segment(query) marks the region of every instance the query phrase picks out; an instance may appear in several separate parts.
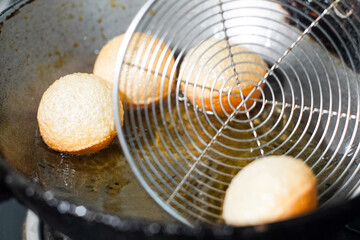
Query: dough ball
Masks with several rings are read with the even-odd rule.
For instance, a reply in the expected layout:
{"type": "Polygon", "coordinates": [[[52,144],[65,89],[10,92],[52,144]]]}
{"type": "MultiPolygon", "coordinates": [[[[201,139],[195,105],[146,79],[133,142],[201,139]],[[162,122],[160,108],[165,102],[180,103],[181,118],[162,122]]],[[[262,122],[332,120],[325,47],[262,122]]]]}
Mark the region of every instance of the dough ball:
{"type": "MultiPolygon", "coordinates": [[[[153,103],[157,103],[163,98],[167,98],[169,88],[172,89],[173,83],[172,79],[170,84],[170,78],[174,65],[174,57],[170,57],[171,51],[161,40],[153,36],[142,33],[134,33],[125,56],[120,77],[120,92],[125,108],[131,108],[131,104],[135,107],[141,107],[153,103]],[[155,73],[157,69],[158,74],[155,73]]],[[[124,34],[121,34],[108,42],[100,51],[94,65],[93,73],[105,79],[113,84],[115,73],[115,66],[118,53],[124,34]]],[[[175,70],[173,78],[175,76],[176,72],[175,70]]]]}
{"type": "MultiPolygon", "coordinates": [[[[226,40],[210,39],[203,42],[196,47],[191,49],[186,55],[180,69],[182,81],[181,82],[181,89],[186,95],[189,101],[201,109],[203,108],[207,111],[215,112],[221,116],[232,113],[237,106],[242,102],[238,85],[235,83],[239,80],[241,90],[245,98],[258,84],[267,72],[267,64],[257,55],[242,47],[236,45],[231,47],[231,52],[237,75],[235,75],[226,40]],[[231,91],[230,99],[227,97],[231,91]],[[220,97],[220,89],[222,89],[222,93],[220,97]],[[202,93],[203,85],[205,91],[202,93]],[[185,87],[187,82],[187,89],[185,87]],[[195,94],[195,101],[193,98],[195,94]]],[[[262,95],[258,88],[251,94],[251,98],[258,98],[262,95]]],[[[247,99],[246,104],[247,108],[251,107],[255,102],[247,99]]],[[[244,106],[239,109],[244,110],[244,106]]],[[[259,85],[262,89],[263,84],[259,85]]]]}
{"type": "MultiPolygon", "coordinates": [[[[97,76],[91,74],[81,73],[74,73],[60,78],[56,81],[45,91],[40,102],[37,116],[40,133],[45,143],[51,148],[57,151],[74,154],[86,154],[95,152],[104,148],[110,143],[116,135],[116,131],[113,112],[111,86],[108,82],[97,76]]],[[[123,120],[123,113],[122,104],[120,103],[121,122],[123,120]]]]}
{"type": "Polygon", "coordinates": [[[268,156],[254,161],[241,170],[232,180],[226,192],[223,208],[223,217],[226,223],[234,226],[262,224],[282,220],[310,212],[317,207],[317,187],[316,178],[310,168],[301,160],[286,156],[268,156]]]}

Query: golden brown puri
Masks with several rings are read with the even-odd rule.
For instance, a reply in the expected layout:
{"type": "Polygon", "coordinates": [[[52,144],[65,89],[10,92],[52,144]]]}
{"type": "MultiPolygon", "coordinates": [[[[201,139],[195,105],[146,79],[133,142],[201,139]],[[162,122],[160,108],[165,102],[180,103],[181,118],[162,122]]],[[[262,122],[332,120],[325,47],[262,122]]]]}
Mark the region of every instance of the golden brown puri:
{"type": "MultiPolygon", "coordinates": [[[[267,64],[257,55],[242,47],[236,45],[231,47],[232,58],[230,56],[226,40],[208,39],[189,51],[186,55],[180,69],[180,75],[182,79],[181,84],[181,88],[189,100],[198,107],[207,111],[215,112],[221,116],[232,113],[237,106],[242,102],[239,88],[236,83],[239,81],[241,90],[244,98],[249,95],[252,90],[256,87],[267,72],[267,64]],[[234,72],[232,61],[234,62],[237,78],[234,72]],[[228,99],[228,92],[232,93],[228,99]],[[222,89],[222,93],[220,96],[220,89],[222,89]]],[[[257,87],[251,95],[251,98],[260,98],[261,92],[257,87]]],[[[247,108],[251,107],[255,102],[247,99],[246,104],[247,108]]],[[[260,84],[261,89],[264,84],[260,84]]],[[[244,110],[244,106],[239,109],[244,110]]]]}
{"type": "MultiPolygon", "coordinates": [[[[174,66],[174,59],[171,55],[171,50],[159,39],[144,33],[134,33],[127,50],[122,67],[119,90],[125,108],[131,108],[131,104],[135,107],[142,107],[153,103],[157,103],[162,99],[168,97],[169,87],[171,92],[173,85],[173,80],[170,79],[174,66]]],[[[108,42],[100,51],[94,65],[93,73],[107,80],[108,82],[113,83],[115,75],[115,67],[117,56],[124,34],[121,34],[108,42]]],[[[174,70],[173,77],[176,77],[176,70],[174,70]]]]}
{"type": "Polygon", "coordinates": [[[317,187],[316,178],[310,168],[301,160],[286,156],[269,156],[255,160],[240,171],[232,180],[226,192],[223,207],[223,217],[226,223],[232,225],[237,226],[261,224],[283,220],[313,211],[317,206],[317,187]]]}
{"type": "MultiPolygon", "coordinates": [[[[80,73],[75,73],[62,77],[57,80],[45,91],[40,102],[37,116],[40,133],[45,143],[51,148],[57,151],[74,154],[86,154],[98,151],[106,147],[113,139],[116,135],[112,102],[112,93],[111,86],[108,82],[101,78],[92,74],[80,73]]],[[[120,108],[121,121],[123,121],[123,112],[122,105],[120,102],[120,108]]]]}

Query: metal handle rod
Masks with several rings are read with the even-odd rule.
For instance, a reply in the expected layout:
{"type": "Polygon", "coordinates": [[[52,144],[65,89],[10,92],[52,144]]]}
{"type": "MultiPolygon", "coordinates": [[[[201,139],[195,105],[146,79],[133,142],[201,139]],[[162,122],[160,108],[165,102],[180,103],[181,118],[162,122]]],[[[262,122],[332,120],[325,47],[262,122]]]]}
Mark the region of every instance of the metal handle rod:
{"type": "MultiPolygon", "coordinates": [[[[322,114],[320,115],[326,114],[330,114],[331,116],[335,116],[340,115],[340,118],[344,118],[349,117],[349,119],[355,120],[356,119],[356,115],[349,115],[345,113],[339,113],[335,111],[330,111],[326,109],[320,109],[315,107],[303,106],[303,107],[297,104],[292,104],[285,102],[281,102],[268,100],[264,100],[256,98],[246,98],[248,96],[244,96],[247,101],[248,100],[249,100],[257,102],[264,102],[264,104],[273,104],[278,106],[282,106],[286,108],[291,107],[295,109],[299,109],[302,111],[310,111],[314,112],[322,114]]],[[[204,87],[205,89],[224,95],[229,95],[235,97],[241,97],[241,95],[225,91],[222,91],[205,86],[204,87]]],[[[151,73],[155,74],[155,71],[147,69],[148,68],[143,68],[140,66],[126,62],[123,63],[123,64],[140,69],[151,72],[151,73]]],[[[186,80],[180,80],[181,81],[190,85],[194,86],[196,84],[189,82],[184,81],[186,80]]],[[[170,78],[170,76],[165,75],[165,77],[170,78]]],[[[178,81],[179,79],[176,78],[173,80],[178,81]]]]}
{"type": "Polygon", "coordinates": [[[210,141],[193,164],[192,165],[189,170],[177,186],[166,202],[169,204],[174,198],[179,191],[202,159],[210,148],[226,127],[228,125],[244,103],[249,99],[252,94],[261,84],[266,82],[267,78],[271,75],[278,66],[285,58],[299,43],[307,34],[309,34],[313,27],[317,25],[320,20],[333,8],[341,1],[339,0],[335,0],[309,25],[297,39],[272,66],[261,81],[259,82],[257,87],[253,88],[249,94],[237,107],[235,111],[233,111],[218,131],[210,141]]]}
{"type": "Polygon", "coordinates": [[[352,114],[351,115],[347,115],[349,114],[333,111],[330,111],[326,109],[321,109],[313,107],[305,106],[303,106],[303,107],[297,104],[291,104],[284,102],[272,101],[266,100],[264,101],[261,99],[250,98],[250,100],[260,102],[264,102],[264,104],[269,104],[273,105],[282,106],[286,108],[290,108],[290,107],[294,109],[298,109],[302,111],[311,111],[314,113],[319,113],[322,115],[326,114],[330,114],[332,116],[336,116],[340,115],[340,118],[348,118],[352,120],[356,120],[357,116],[352,114]]]}
{"type": "MultiPolygon", "coordinates": [[[[221,0],[219,0],[219,5],[222,23],[226,41],[226,46],[229,53],[229,55],[231,62],[232,68],[235,75],[236,80],[236,84],[240,94],[241,101],[244,102],[244,96],[241,87],[240,82],[237,71],[236,72],[236,67],[234,63],[233,55],[231,51],[231,47],[229,42],[229,38],[225,24],[225,19],[223,13],[224,13],[222,4],[221,0]]],[[[246,104],[244,104],[245,114],[249,121],[250,127],[252,130],[253,135],[260,150],[260,152],[262,156],[264,155],[264,151],[261,146],[260,139],[259,141],[258,136],[256,130],[254,130],[254,125],[252,120],[251,120],[249,112],[246,104]]],[[[251,96],[251,95],[252,94],[248,95],[251,96]]]]}

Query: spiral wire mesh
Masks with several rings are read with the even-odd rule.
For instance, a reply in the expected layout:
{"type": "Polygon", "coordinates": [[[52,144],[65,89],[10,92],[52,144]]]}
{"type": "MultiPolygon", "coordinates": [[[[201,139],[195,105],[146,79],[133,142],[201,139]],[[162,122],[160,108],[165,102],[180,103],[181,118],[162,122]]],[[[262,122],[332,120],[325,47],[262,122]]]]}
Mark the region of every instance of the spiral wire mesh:
{"type": "Polygon", "coordinates": [[[319,200],[321,207],[343,201],[352,196],[359,185],[358,162],[360,135],[358,130],[359,116],[359,77],[357,72],[359,60],[358,43],[355,36],[359,34],[359,19],[349,3],[337,1],[327,4],[317,1],[278,0],[198,0],[168,1],[154,0],[146,3],[134,19],[125,36],[118,55],[114,88],[115,116],[120,143],[132,169],[146,190],[158,204],[183,223],[191,225],[197,222],[221,223],[222,202],[228,185],[235,174],[250,162],[262,156],[275,155],[288,155],[303,159],[313,170],[318,180],[319,200]],[[125,109],[124,126],[120,123],[118,100],[121,95],[125,109]],[[254,54],[260,57],[264,62],[245,57],[254,54]],[[248,92],[243,91],[243,86],[252,86],[248,92]],[[145,33],[140,38],[137,32],[145,33]]]}

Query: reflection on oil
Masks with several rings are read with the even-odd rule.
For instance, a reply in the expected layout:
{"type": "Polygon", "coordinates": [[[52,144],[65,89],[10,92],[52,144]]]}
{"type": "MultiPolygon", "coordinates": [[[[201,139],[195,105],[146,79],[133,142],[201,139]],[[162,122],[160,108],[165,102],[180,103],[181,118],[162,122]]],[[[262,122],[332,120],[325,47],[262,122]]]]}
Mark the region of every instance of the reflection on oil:
{"type": "Polygon", "coordinates": [[[169,217],[155,205],[155,204],[139,185],[128,166],[125,158],[123,155],[118,143],[115,141],[107,148],[95,154],[75,156],[56,152],[48,148],[43,142],[37,130],[36,143],[37,167],[32,178],[41,184],[45,190],[50,190],[54,192],[56,196],[74,203],[84,205],[92,209],[101,209],[105,212],[122,216],[139,217],[162,221],[166,220],[169,221],[169,217]],[[144,207],[139,208],[140,205],[144,207]]]}

